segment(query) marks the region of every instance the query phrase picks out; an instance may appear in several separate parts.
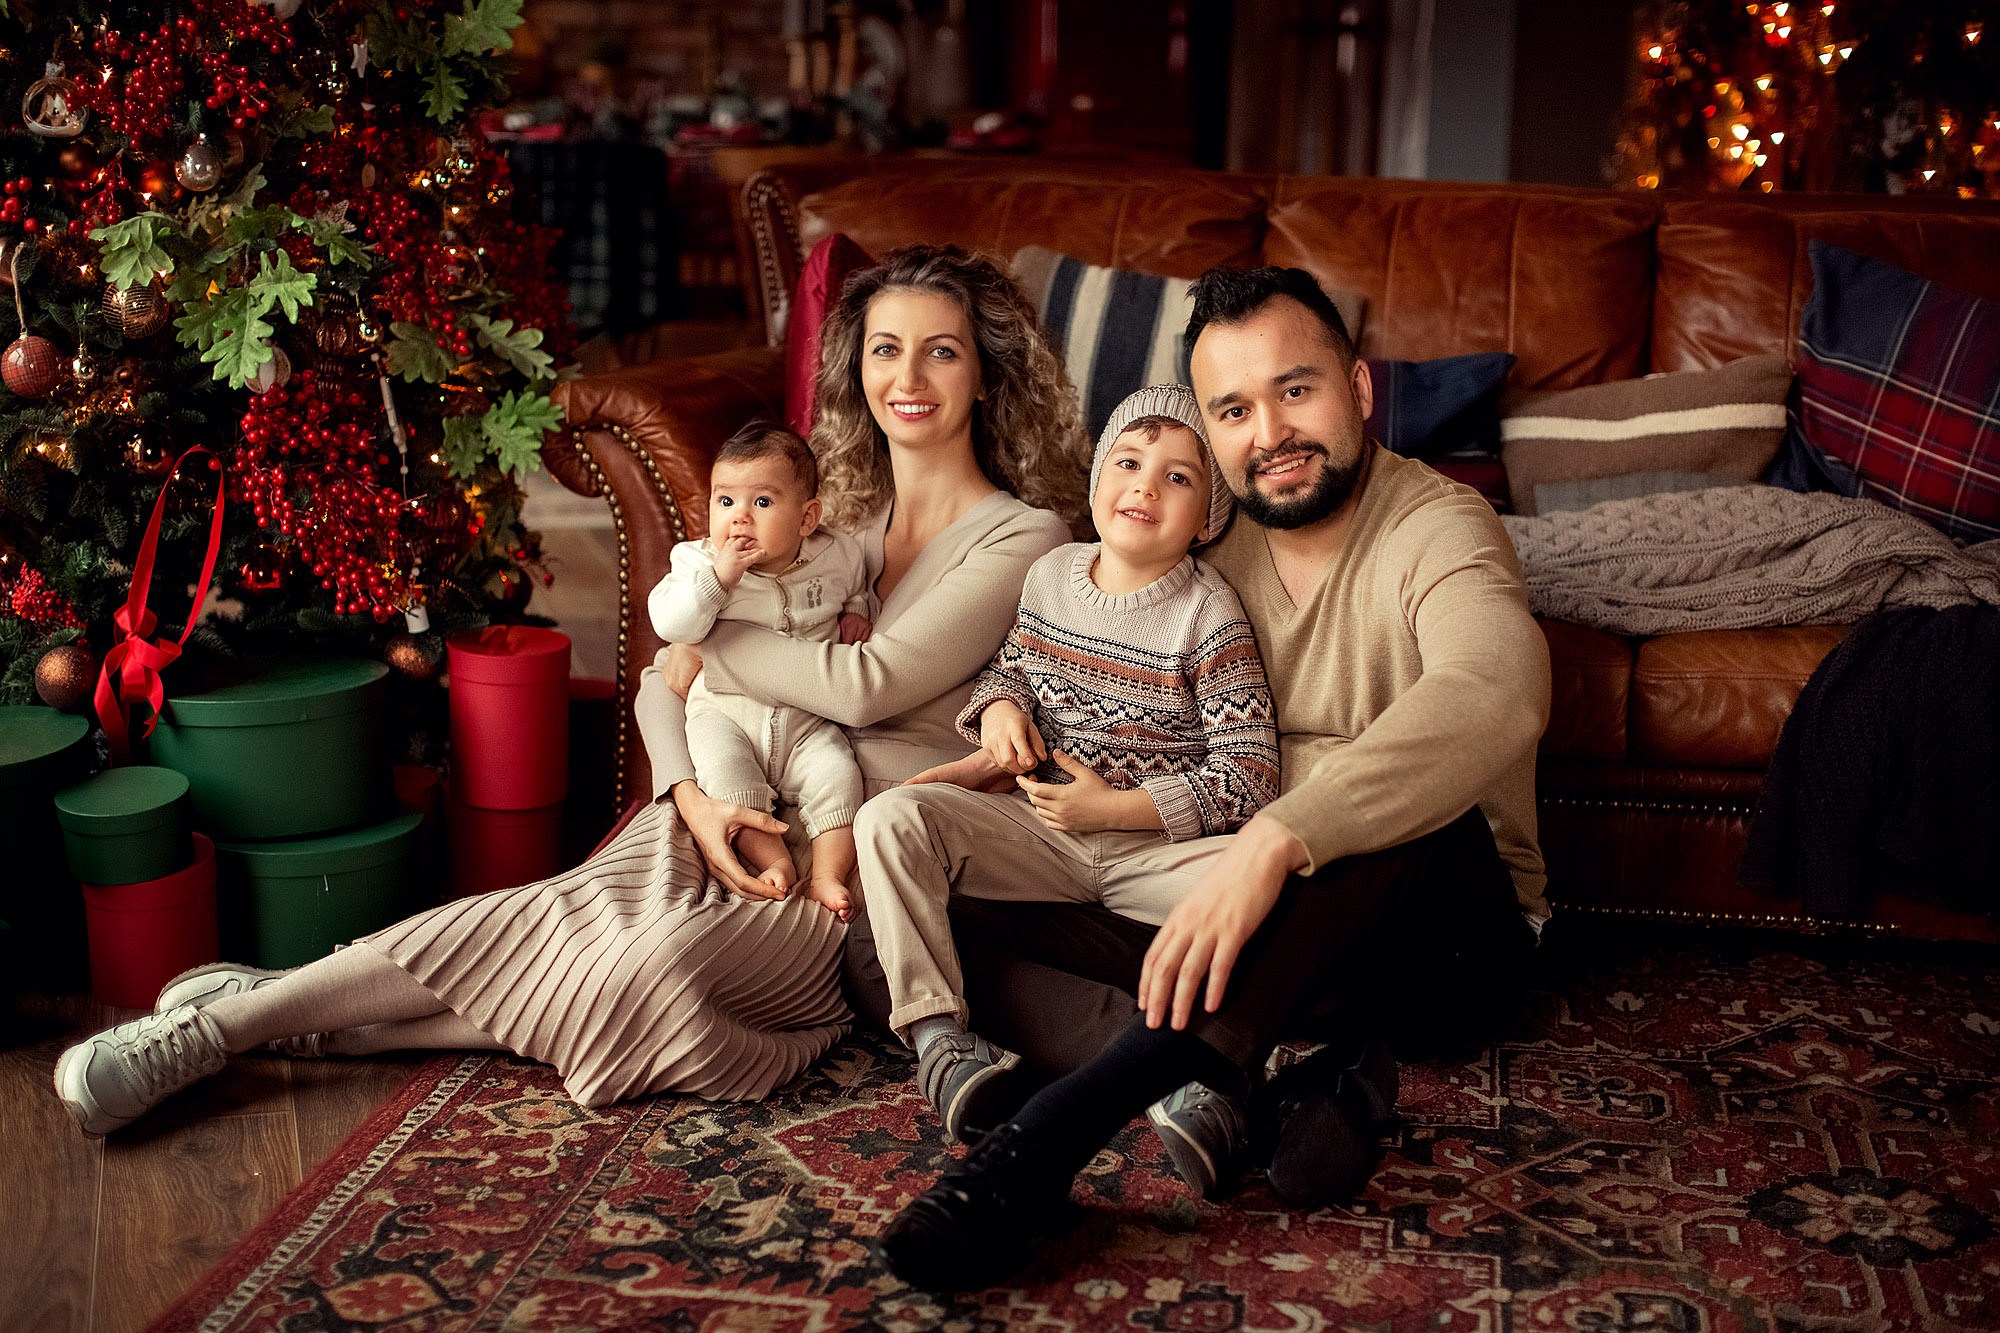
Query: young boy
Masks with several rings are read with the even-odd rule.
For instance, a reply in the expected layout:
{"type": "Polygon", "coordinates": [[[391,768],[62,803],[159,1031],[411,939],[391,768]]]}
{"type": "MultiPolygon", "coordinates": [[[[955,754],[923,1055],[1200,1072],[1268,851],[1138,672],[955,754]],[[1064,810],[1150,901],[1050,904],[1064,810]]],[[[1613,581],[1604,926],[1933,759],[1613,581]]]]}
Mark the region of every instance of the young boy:
{"type": "MultiPolygon", "coordinates": [[[[758,422],[745,427],[725,443],[712,464],[708,539],[675,545],[669,572],[649,595],[649,611],[656,633],[668,643],[699,644],[719,618],[744,621],[796,637],[852,643],[868,638],[866,573],[860,545],[842,534],[820,530],[817,461],[806,441],[784,427],[758,422]]],[[[862,779],[851,749],[838,726],[803,710],[710,690],[699,676],[687,699],[687,742],[704,793],[767,812],[775,795],[797,805],[812,848],[812,867],[803,893],[847,921],[854,914],[846,886],[855,865],[854,816],[863,799],[862,779]]],[[[747,866],[775,889],[790,890],[798,873],[781,836],[746,828],[735,843],[747,866]]]]}
{"type": "Polygon", "coordinates": [[[1091,512],[1101,541],[1060,546],[1029,569],[1014,629],[980,677],[958,722],[979,751],[928,776],[937,780],[884,793],[865,806],[855,825],[868,910],[892,1002],[891,1025],[919,1054],[918,1084],[955,1141],[994,1123],[979,1102],[996,1098],[1018,1058],[967,1031],[961,972],[947,917],[949,895],[1096,903],[1156,925],[1200,871],[1202,840],[1233,831],[1279,793],[1280,764],[1272,702],[1250,625],[1235,594],[1217,573],[1188,554],[1191,544],[1220,536],[1233,503],[1207,449],[1206,428],[1191,391],[1178,385],[1144,388],[1118,406],[1099,439],[1090,482],[1091,512]]]}

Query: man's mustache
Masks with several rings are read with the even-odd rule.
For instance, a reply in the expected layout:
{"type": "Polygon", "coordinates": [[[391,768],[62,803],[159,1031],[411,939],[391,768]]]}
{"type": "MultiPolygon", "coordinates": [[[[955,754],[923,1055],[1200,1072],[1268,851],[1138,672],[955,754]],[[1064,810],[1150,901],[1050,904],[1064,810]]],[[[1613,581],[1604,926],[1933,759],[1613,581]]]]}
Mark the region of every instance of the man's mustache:
{"type": "Polygon", "coordinates": [[[1329,451],[1317,442],[1297,441],[1282,451],[1270,454],[1251,461],[1246,468],[1246,477],[1255,477],[1269,470],[1303,457],[1317,456],[1330,459],[1329,451]]]}

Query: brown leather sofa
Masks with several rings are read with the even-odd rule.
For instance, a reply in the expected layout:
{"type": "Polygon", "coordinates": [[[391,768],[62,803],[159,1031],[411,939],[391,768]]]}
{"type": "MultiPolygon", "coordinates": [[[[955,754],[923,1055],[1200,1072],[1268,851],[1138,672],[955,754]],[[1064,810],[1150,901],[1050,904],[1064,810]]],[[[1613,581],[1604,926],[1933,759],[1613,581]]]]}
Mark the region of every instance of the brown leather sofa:
{"type": "MultiPolygon", "coordinates": [[[[672,542],[703,531],[707,461],[725,436],[754,415],[781,412],[783,324],[801,257],[825,233],[843,231],[874,254],[914,240],[952,241],[1005,254],[1031,242],[1104,264],[1190,277],[1215,264],[1270,262],[1307,268],[1329,287],[1366,296],[1363,354],[1412,360],[1496,349],[1516,354],[1513,388],[1559,388],[1720,364],[1744,354],[1791,350],[1809,281],[1806,241],[1819,237],[2000,300],[2000,207],[1936,201],[1811,197],[1685,197],[1540,187],[1226,174],[1038,162],[887,161],[782,167],[756,175],[744,188],[746,233],[755,247],[757,296],[772,345],[633,367],[563,385],[570,432],[546,451],[551,471],[571,488],[609,501],[621,545],[621,695],[629,701],[641,667],[659,647],[644,614],[645,593],[664,572],[672,542]]],[[[1683,634],[1637,640],[1550,621],[1555,697],[1541,756],[1542,838],[1559,907],[1700,921],[1999,940],[1992,922],[1884,893],[1864,923],[1825,923],[1737,887],[1734,874],[1762,775],[1789,709],[1816,665],[1844,633],[1837,627],[1683,634]]],[[[628,718],[621,722],[619,791],[629,797],[647,790],[647,759],[628,718]]]]}

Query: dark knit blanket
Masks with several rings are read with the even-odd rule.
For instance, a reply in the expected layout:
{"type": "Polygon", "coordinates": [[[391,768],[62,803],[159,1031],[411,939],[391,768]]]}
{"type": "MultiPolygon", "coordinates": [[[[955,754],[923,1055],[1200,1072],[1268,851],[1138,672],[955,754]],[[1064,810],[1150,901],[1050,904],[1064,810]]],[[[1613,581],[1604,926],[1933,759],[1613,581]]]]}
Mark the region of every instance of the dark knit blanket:
{"type": "Polygon", "coordinates": [[[1863,913],[1874,888],[1888,887],[1958,909],[2000,912],[2000,611],[1983,605],[1938,609],[1908,608],[1878,612],[1860,621],[1814,672],[1785,726],[1764,784],[1738,879],[1746,885],[1797,899],[1811,915],[1844,919],[1863,913]]]}

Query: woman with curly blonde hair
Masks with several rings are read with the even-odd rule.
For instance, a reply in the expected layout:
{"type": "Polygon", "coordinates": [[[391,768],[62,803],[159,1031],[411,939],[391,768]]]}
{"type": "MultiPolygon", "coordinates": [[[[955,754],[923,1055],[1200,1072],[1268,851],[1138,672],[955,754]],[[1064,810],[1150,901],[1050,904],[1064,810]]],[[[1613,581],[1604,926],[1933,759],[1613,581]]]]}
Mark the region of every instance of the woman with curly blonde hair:
{"type": "Polygon", "coordinates": [[[1081,478],[1088,467],[1090,449],[1082,431],[1077,398],[1026,294],[1001,266],[952,246],[912,246],[893,253],[882,264],[855,275],[823,323],[815,399],[818,415],[811,441],[820,461],[825,522],[842,529],[856,528],[888,503],[893,492],[890,444],[869,403],[862,381],[866,315],[877,296],[886,292],[930,293],[955,303],[969,319],[983,389],[970,422],[973,455],[986,479],[1031,506],[1052,510],[1075,529],[1084,516],[1081,478]]]}
{"type": "MultiPolygon", "coordinates": [[[[660,1091],[736,1099],[761,1097],[788,1081],[838,1039],[852,1019],[840,985],[843,956],[864,1014],[886,1022],[886,995],[864,914],[848,927],[803,894],[786,895],[745,870],[731,843],[742,830],[788,831],[775,815],[704,794],[688,754],[681,700],[658,665],[644,672],[635,711],[652,760],[656,800],[633,814],[584,865],[548,880],[435,907],[290,973],[217,963],[173,979],[151,1013],[71,1047],[56,1068],[57,1090],[84,1132],[102,1136],[134,1120],[174,1091],[221,1068],[229,1056],[275,1041],[285,1050],[353,1055],[410,1047],[505,1049],[556,1066],[571,1096],[586,1107],[660,1091]]],[[[851,284],[833,316],[820,377],[829,518],[859,539],[867,561],[872,631],[864,643],[823,643],[723,620],[703,640],[709,687],[803,709],[847,728],[869,795],[967,754],[954,725],[974,677],[1008,633],[1029,565],[1068,539],[1083,496],[1088,456],[1072,392],[1021,291],[994,262],[946,246],[903,250],[851,284]]]]}

